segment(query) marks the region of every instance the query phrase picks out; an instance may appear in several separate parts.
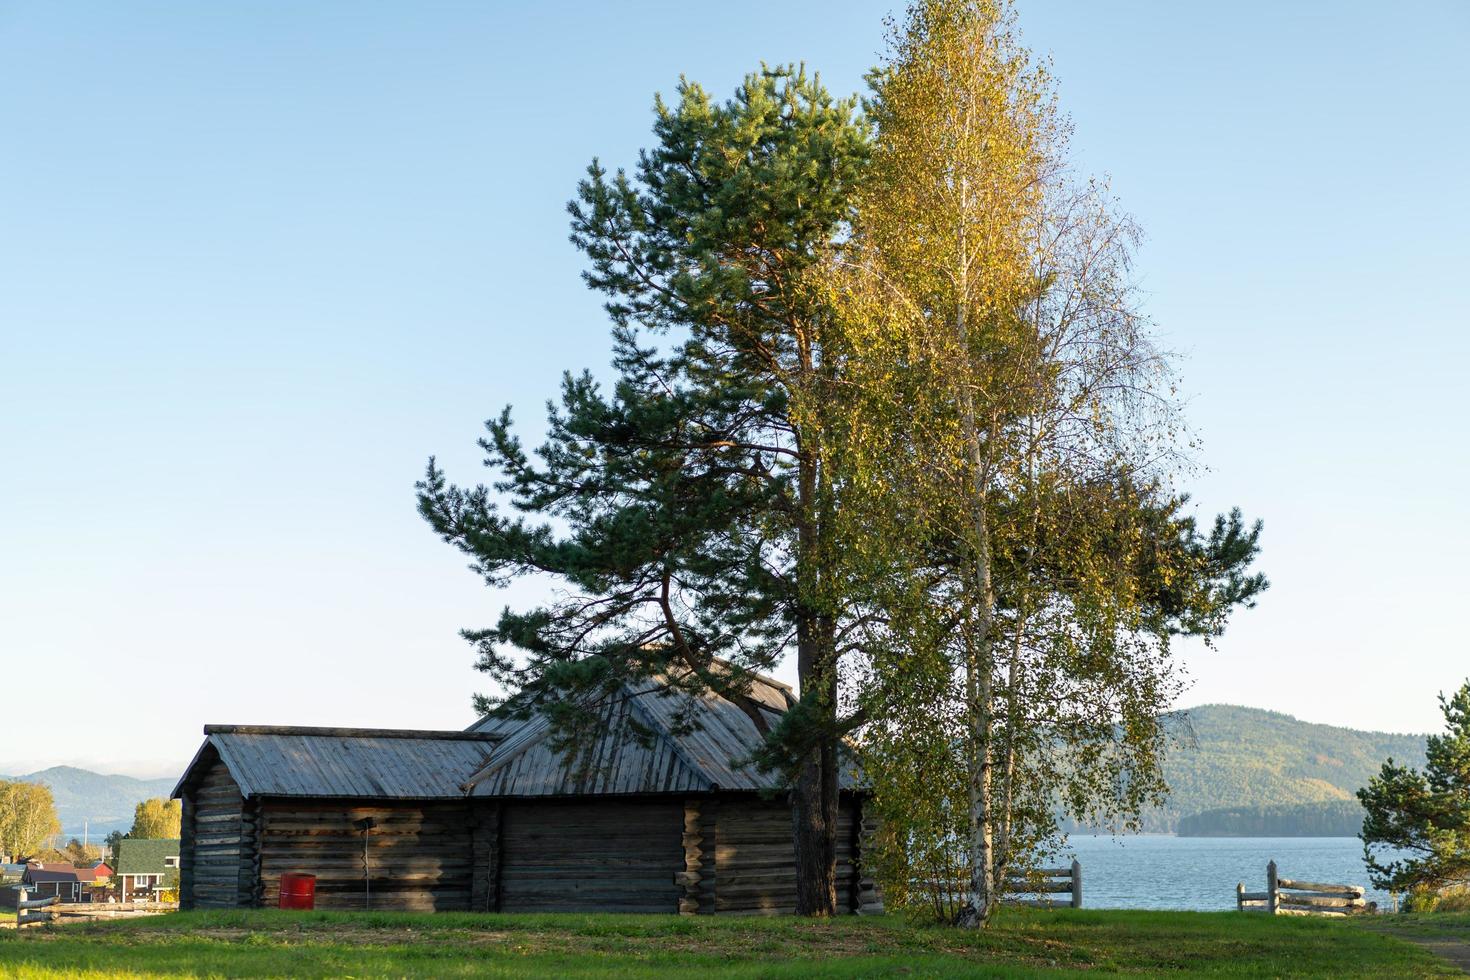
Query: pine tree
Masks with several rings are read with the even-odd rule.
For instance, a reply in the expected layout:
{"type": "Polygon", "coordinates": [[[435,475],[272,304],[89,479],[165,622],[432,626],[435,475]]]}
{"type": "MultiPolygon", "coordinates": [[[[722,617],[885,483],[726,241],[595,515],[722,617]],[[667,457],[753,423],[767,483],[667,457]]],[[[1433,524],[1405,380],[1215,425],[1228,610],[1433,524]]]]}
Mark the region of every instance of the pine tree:
{"type": "Polygon", "coordinates": [[[1366,812],[1360,835],[1371,880],[1377,888],[1399,892],[1420,889],[1435,890],[1448,884],[1470,882],[1470,680],[1452,696],[1439,695],[1447,731],[1428,737],[1424,772],[1387,760],[1378,776],[1356,794],[1366,812]]]}
{"type": "MultiPolygon", "coordinates": [[[[717,103],[698,85],[682,81],[675,106],[656,102],[655,141],[631,175],[592,164],[571,206],[572,240],[588,258],[587,284],[604,294],[613,324],[615,383],[606,395],[588,374],[565,378],[560,405],[549,417],[547,441],[532,458],[513,434],[509,409],[490,424],[481,448],[503,478],[491,487],[454,488],[432,460],[419,489],[420,512],[441,536],[467,554],[492,586],[518,575],[548,575],[567,597],[538,608],[504,612],[495,628],[465,633],[479,649],[479,666],[510,692],[507,700],[479,699],[481,709],[547,712],[567,746],[594,721],[594,706],[631,679],[656,676],[687,690],[715,690],[741,703],[752,671],[769,670],[794,649],[801,701],[769,735],[763,764],[782,768],[791,785],[800,913],[822,915],[834,912],[839,738],[860,720],[838,716],[842,630],[859,614],[847,604],[832,548],[837,490],[826,462],[827,418],[841,368],[828,351],[829,312],[812,274],[840,247],[867,144],[854,100],[836,101],[800,68],[753,73],[728,102],[717,103]],[[517,517],[504,513],[496,495],[504,494],[517,517]]],[[[759,712],[749,709],[759,730],[768,727],[759,712]]]]}

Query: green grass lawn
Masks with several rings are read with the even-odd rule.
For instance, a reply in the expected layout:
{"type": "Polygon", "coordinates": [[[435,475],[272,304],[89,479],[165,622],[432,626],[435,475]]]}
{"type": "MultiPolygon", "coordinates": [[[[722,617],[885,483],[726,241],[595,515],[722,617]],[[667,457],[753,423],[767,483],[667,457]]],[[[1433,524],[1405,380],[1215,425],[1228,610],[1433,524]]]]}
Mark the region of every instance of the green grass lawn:
{"type": "Polygon", "coordinates": [[[735,917],[707,918],[636,915],[507,915],[285,912],[271,911],[183,912],[145,919],[0,932],[0,975],[24,978],[170,976],[386,977],[698,975],[702,977],[1065,976],[1084,971],[1093,976],[1169,974],[1208,977],[1321,976],[1429,977],[1460,975],[1433,954],[1397,937],[1344,922],[1222,913],[1004,910],[991,929],[979,934],[885,917],[823,921],[735,917]]]}
{"type": "Polygon", "coordinates": [[[1381,916],[1362,920],[1362,927],[1390,935],[1411,940],[1449,960],[1470,974],[1470,912],[1381,916]]]}
{"type": "Polygon", "coordinates": [[[1397,935],[1411,935],[1426,938],[1449,938],[1470,942],[1470,912],[1407,914],[1383,916],[1360,920],[1367,927],[1397,935]]]}

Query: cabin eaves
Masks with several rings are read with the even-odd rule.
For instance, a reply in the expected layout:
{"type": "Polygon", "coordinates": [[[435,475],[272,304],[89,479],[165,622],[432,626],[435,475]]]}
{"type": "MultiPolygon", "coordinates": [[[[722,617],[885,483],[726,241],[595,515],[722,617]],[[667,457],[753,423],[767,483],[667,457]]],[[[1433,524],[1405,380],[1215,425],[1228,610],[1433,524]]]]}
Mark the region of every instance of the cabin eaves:
{"type": "MultiPolygon", "coordinates": [[[[714,693],[692,694],[656,678],[629,683],[600,706],[599,735],[571,754],[554,751],[551,727],[544,714],[521,720],[486,717],[466,731],[438,731],[206,725],[206,739],[172,794],[180,798],[191,778],[216,756],[224,764],[244,798],[279,797],[330,799],[443,800],[482,797],[636,796],[723,792],[771,793],[783,789],[781,774],[760,772],[748,761],[795,700],[788,686],[757,674],[741,702],[714,693]]],[[[848,764],[840,776],[841,789],[860,788],[856,765],[848,764]]]]}
{"type": "Polygon", "coordinates": [[[206,725],[206,740],[172,795],[178,797],[203,754],[212,749],[226,765],[244,797],[368,798],[418,800],[463,798],[462,782],[485,762],[499,735],[456,732],[206,725]]]}

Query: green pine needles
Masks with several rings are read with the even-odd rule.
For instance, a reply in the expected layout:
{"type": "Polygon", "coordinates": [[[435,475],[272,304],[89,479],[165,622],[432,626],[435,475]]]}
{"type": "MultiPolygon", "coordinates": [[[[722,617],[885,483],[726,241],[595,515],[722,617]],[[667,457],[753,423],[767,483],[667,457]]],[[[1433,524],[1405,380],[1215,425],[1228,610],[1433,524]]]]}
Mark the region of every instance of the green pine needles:
{"type": "Polygon", "coordinates": [[[780,68],[751,74],[729,102],[717,103],[697,84],[682,82],[674,106],[657,101],[653,144],[630,173],[610,174],[594,161],[571,206],[572,240],[588,257],[587,283],[604,296],[613,327],[615,385],[605,393],[586,375],[567,378],[544,445],[531,457],[511,432],[509,410],[491,424],[481,447],[502,477],[492,488],[453,488],[432,461],[419,489],[420,511],[440,535],[470,556],[489,585],[532,573],[558,580],[568,595],[552,605],[504,613],[495,628],[465,634],[480,650],[479,667],[512,693],[502,711],[546,710],[568,745],[596,718],[595,706],[632,679],[657,676],[677,688],[715,690],[741,704],[752,671],[770,670],[794,647],[799,660],[803,702],[771,740],[770,766],[782,765],[802,788],[798,860],[807,870],[802,909],[820,914],[834,909],[839,717],[836,693],[839,635],[854,614],[837,586],[832,534],[836,495],[824,458],[821,406],[840,370],[827,353],[828,314],[811,273],[837,249],[850,218],[852,190],[866,158],[867,140],[854,100],[836,100],[800,68],[780,68]]]}
{"type": "Polygon", "coordinates": [[[1427,737],[1426,768],[1422,771],[1387,760],[1378,776],[1357,794],[1366,813],[1360,834],[1371,879],[1377,888],[1398,892],[1423,892],[1427,897],[1448,886],[1470,886],[1470,680],[1455,693],[1439,698],[1446,725],[1445,733],[1427,737]]]}
{"type": "Polygon", "coordinates": [[[556,597],[465,633],[502,696],[476,699],[480,710],[549,715],[559,747],[577,745],[629,683],[653,679],[687,693],[716,692],[743,706],[766,741],[749,763],[781,774],[790,788],[800,913],[834,914],[839,768],[860,752],[878,811],[892,822],[894,880],[913,871],[906,841],[964,867],[972,921],[988,917],[1013,862],[1055,840],[1057,801],[1076,815],[1136,811],[1160,794],[1161,715],[1176,692],[1169,638],[1220,635],[1232,610],[1252,604],[1267,582],[1251,570],[1261,532],[1235,512],[1199,529],[1164,469],[1181,434],[1163,363],[1135,309],[1127,273],[1136,232],[1098,185],[1068,179],[1048,79],[1013,41],[1006,5],[984,0],[928,0],[915,6],[867,101],[834,98],[802,67],[761,68],[723,102],[683,80],[672,103],[656,100],[652,142],[629,171],[590,166],[570,206],[571,234],[612,323],[613,382],[567,374],[541,446],[530,452],[515,435],[507,408],[479,443],[497,479],[488,486],[454,486],[432,459],[417,489],[420,513],[494,588],[523,575],[550,581],[556,597]],[[800,702],[772,724],[747,699],[751,675],[795,659],[800,702]]]}

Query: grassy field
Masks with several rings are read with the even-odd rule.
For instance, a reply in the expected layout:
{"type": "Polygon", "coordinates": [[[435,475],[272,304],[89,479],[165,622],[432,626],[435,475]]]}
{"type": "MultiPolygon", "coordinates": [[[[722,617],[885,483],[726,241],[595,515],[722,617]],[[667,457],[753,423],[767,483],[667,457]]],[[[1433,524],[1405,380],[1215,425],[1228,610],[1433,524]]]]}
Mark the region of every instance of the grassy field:
{"type": "Polygon", "coordinates": [[[1216,913],[1073,911],[1007,911],[983,935],[907,923],[894,917],[841,919],[825,922],[782,919],[612,915],[487,915],[242,911],[180,913],[140,920],[0,932],[0,975],[24,978],[177,976],[386,977],[690,975],[714,977],[802,977],[964,976],[1037,977],[1171,974],[1186,977],[1334,976],[1423,977],[1460,975],[1433,954],[1395,936],[1340,922],[1216,913]]]}
{"type": "Polygon", "coordinates": [[[1410,940],[1454,963],[1464,971],[1470,974],[1470,912],[1458,912],[1374,917],[1362,921],[1362,927],[1393,936],[1410,940]]]}

